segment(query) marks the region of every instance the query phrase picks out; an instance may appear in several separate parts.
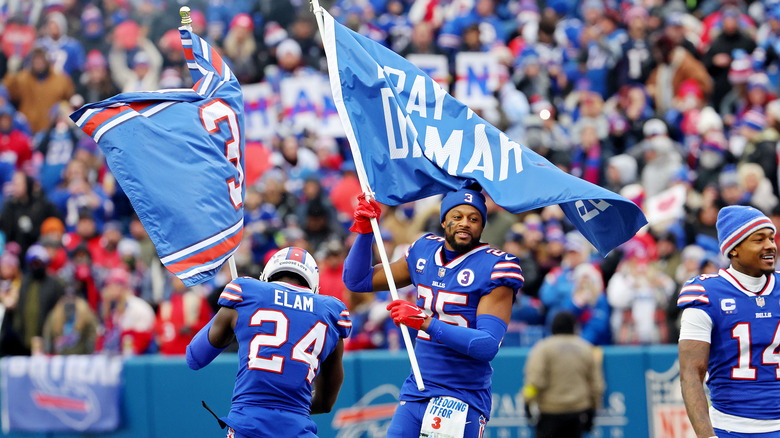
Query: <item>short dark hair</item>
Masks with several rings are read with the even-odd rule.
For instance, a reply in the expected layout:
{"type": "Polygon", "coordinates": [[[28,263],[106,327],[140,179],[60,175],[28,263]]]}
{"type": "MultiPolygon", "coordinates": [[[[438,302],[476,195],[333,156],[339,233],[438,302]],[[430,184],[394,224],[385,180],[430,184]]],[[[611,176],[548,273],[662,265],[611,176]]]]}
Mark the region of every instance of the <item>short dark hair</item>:
{"type": "Polygon", "coordinates": [[[559,312],[554,318],[552,322],[551,329],[553,335],[560,334],[574,334],[577,323],[577,319],[572,313],[568,312],[559,312]]]}

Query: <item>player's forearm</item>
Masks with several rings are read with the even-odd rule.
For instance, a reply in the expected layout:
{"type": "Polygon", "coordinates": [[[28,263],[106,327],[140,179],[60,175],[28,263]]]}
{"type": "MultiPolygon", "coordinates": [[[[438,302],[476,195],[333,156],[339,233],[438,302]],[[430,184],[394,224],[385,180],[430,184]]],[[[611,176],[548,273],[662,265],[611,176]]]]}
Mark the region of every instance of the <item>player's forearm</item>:
{"type": "Polygon", "coordinates": [[[342,279],[347,289],[353,292],[369,292],[373,290],[372,280],[374,268],[370,265],[372,260],[371,249],[373,241],[373,234],[357,234],[356,238],[345,260],[342,279]]]}
{"type": "Polygon", "coordinates": [[[330,413],[337,399],[340,388],[340,383],[335,389],[329,390],[325,389],[321,390],[315,390],[312,398],[312,402],[310,412],[313,415],[326,413],[330,413]]]}
{"type": "Polygon", "coordinates": [[[709,415],[709,405],[703,387],[703,383],[706,372],[710,350],[710,343],[685,339],[681,339],[678,346],[679,354],[681,389],[688,416],[698,438],[709,438],[715,436],[709,415]]]}
{"type": "Polygon", "coordinates": [[[343,341],[341,339],[334,352],[323,362],[321,370],[314,382],[314,389],[310,411],[311,415],[331,412],[335,404],[342,384],[344,379],[344,372],[342,360],[343,350],[343,341]]]}
{"type": "Polygon", "coordinates": [[[709,416],[709,408],[705,393],[702,385],[702,381],[694,378],[684,378],[681,372],[681,382],[683,398],[689,419],[698,438],[708,438],[715,435],[709,416]]]}
{"type": "Polygon", "coordinates": [[[214,347],[209,340],[209,332],[215,319],[213,319],[197,333],[189,344],[186,349],[186,361],[189,367],[194,370],[200,369],[212,362],[226,347],[220,348],[214,347]]]}
{"type": "Polygon", "coordinates": [[[322,378],[320,382],[315,381],[315,387],[310,412],[312,415],[332,412],[331,411],[337,400],[344,377],[343,367],[340,361],[337,364],[327,371],[325,375],[318,376],[318,380],[322,378]]]}
{"type": "Polygon", "coordinates": [[[492,315],[478,315],[477,320],[477,328],[462,327],[448,324],[432,318],[425,330],[431,336],[431,340],[446,345],[454,350],[478,360],[491,361],[497,353],[502,339],[507,329],[506,323],[492,315]]]}

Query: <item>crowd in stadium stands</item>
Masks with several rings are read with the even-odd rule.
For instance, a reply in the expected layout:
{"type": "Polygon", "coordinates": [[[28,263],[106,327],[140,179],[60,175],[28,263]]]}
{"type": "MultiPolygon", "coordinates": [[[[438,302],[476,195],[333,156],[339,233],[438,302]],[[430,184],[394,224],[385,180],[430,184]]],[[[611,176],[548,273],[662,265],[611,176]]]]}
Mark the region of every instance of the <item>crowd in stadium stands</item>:
{"type": "MultiPolygon", "coordinates": [[[[778,172],[780,100],[776,99],[780,60],[780,0],[329,0],[320,3],[346,26],[403,54],[444,54],[454,81],[456,55],[467,52],[492,53],[500,65],[496,111],[478,111],[486,120],[568,172],[619,193],[643,207],[652,224],[606,257],[599,256],[556,206],[513,215],[490,201],[483,240],[520,258],[526,280],[503,345],[529,346],[547,334],[554,315],[565,310],[578,316],[583,336],[596,345],[676,343],[679,327],[676,295],[685,280],[729,265],[717,249],[716,218],[720,207],[736,204],[751,205],[765,212],[780,227],[778,172]]],[[[226,268],[212,281],[188,288],[162,267],[150,239],[92,139],[81,132],[67,116],[76,108],[124,92],[193,86],[182,55],[177,2],[153,0],[10,0],[0,3],[0,183],[2,187],[0,278],[0,355],[40,353],[62,354],[99,352],[183,354],[188,341],[212,316],[221,287],[230,279],[226,268]]],[[[292,128],[280,122],[278,132],[269,141],[248,143],[244,239],[235,257],[240,275],[258,276],[267,257],[280,247],[300,246],[315,254],[320,266],[321,292],[341,298],[350,308],[355,328],[346,349],[399,348],[399,335],[385,309],[388,293],[350,294],[340,280],[359,183],[345,139],[292,128]]],[[[220,50],[243,85],[265,83],[277,94],[285,77],[326,77],[327,68],[314,17],[304,0],[192,0],[193,30],[220,50]]],[[[380,226],[390,260],[403,255],[410,242],[425,231],[439,231],[438,201],[430,199],[384,209],[380,226]]]]}

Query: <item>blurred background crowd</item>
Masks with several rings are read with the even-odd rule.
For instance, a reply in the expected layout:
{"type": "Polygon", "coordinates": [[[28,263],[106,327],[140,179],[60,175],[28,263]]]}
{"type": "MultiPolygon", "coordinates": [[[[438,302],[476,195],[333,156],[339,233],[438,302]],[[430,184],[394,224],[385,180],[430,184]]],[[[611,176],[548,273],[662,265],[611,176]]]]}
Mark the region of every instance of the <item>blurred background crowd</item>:
{"type": "MultiPolygon", "coordinates": [[[[717,250],[716,215],[723,205],[750,204],[768,214],[780,229],[778,166],[780,100],[776,100],[780,57],[780,0],[333,0],[321,2],[341,23],[403,55],[432,54],[445,56],[453,83],[457,55],[466,52],[491,53],[500,67],[494,111],[477,111],[488,121],[567,172],[624,195],[644,208],[652,224],[606,257],[600,257],[555,206],[512,215],[490,201],[483,241],[520,258],[525,277],[524,293],[517,300],[504,345],[528,346],[549,333],[551,318],[564,309],[578,316],[584,337],[596,345],[675,343],[678,329],[677,292],[684,281],[728,266],[717,250]]],[[[225,270],[210,282],[189,289],[164,269],[129,201],[115,181],[98,146],[67,118],[76,107],[121,93],[192,86],[177,33],[179,4],[172,0],[4,0],[0,2],[0,183],[2,187],[0,278],[0,355],[89,353],[94,352],[183,354],[188,341],[213,315],[221,287],[231,279],[225,270]]],[[[388,293],[350,294],[341,283],[343,261],[352,240],[347,230],[360,188],[345,139],[306,130],[294,131],[282,125],[268,141],[247,143],[244,239],[235,258],[241,275],[258,276],[270,252],[285,246],[301,246],[314,254],[319,262],[321,293],[340,297],[350,308],[355,328],[347,349],[399,348],[399,336],[385,309],[388,293]]],[[[243,85],[267,83],[276,94],[284,78],[328,75],[314,16],[302,0],[192,0],[193,29],[221,52],[243,85]]],[[[386,249],[392,261],[424,232],[441,233],[437,198],[384,208],[380,226],[386,249]]]]}

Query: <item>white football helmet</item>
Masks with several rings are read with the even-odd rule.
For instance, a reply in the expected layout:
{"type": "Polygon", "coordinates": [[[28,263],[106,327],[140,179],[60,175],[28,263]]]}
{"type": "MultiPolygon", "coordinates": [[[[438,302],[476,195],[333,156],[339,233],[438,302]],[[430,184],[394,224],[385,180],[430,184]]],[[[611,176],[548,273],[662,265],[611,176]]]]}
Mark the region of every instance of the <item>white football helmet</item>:
{"type": "Polygon", "coordinates": [[[301,248],[297,247],[287,247],[276,252],[269,260],[259,278],[262,281],[267,282],[274,274],[285,271],[299,275],[305,280],[309,287],[314,293],[318,293],[319,289],[319,277],[318,268],[315,260],[308,252],[301,248]]]}

